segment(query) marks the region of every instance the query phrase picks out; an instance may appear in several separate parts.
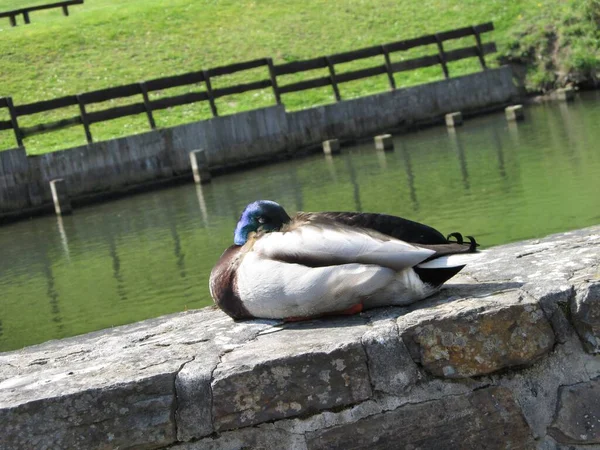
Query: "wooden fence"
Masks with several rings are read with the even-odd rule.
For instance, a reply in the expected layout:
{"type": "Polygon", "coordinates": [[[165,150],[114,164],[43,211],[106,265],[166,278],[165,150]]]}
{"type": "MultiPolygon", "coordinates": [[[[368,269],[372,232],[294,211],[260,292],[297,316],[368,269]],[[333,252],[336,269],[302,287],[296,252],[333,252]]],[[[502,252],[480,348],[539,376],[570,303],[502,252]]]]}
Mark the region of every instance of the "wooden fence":
{"type": "Polygon", "coordinates": [[[69,14],[68,7],[74,5],[83,4],[85,0],[69,0],[67,1],[63,1],[50,4],[46,4],[27,7],[21,8],[15,10],[0,12],[0,18],[7,17],[9,18],[10,23],[13,27],[17,25],[16,16],[23,14],[23,19],[25,24],[30,24],[29,12],[47,9],[62,8],[64,16],[68,16],[69,14]]]}
{"type": "Polygon", "coordinates": [[[477,56],[483,70],[487,69],[484,56],[497,51],[494,42],[482,44],[480,34],[494,30],[492,22],[410,39],[306,60],[275,65],[271,58],[264,58],[193,72],[114,87],[22,105],[14,105],[10,97],[0,98],[0,108],[8,108],[10,120],[0,122],[0,130],[12,129],[19,147],[23,145],[23,138],[76,125],[83,125],[88,144],[92,142],[91,125],[101,122],[138,114],[146,114],[151,129],[157,128],[152,112],[172,107],[208,100],[213,116],[218,116],[215,100],[224,96],[272,87],[276,103],[280,105],[284,94],[331,85],[337,102],[341,100],[338,84],[387,73],[391,90],[396,88],[394,77],[395,73],[433,66],[440,65],[445,77],[450,77],[447,63],[477,56]],[[218,89],[212,89],[212,78],[260,67],[265,67],[268,78],[218,89]],[[55,110],[70,106],[78,106],[80,114],[67,119],[44,123],[29,127],[20,127],[18,121],[19,117],[55,110]],[[149,99],[149,92],[190,85],[204,82],[205,91],[188,93],[154,100],[149,99]],[[397,62],[391,62],[390,54],[432,44],[437,45],[438,53],[397,62]],[[327,67],[329,75],[283,85],[278,84],[278,76],[297,73],[327,67]],[[383,55],[382,64],[362,69],[340,73],[336,72],[334,65],[383,55]],[[142,96],[142,102],[91,112],[86,111],[86,105],[138,95],[142,96]],[[444,41],[470,36],[475,37],[475,45],[448,51],[444,51],[444,41]]]}

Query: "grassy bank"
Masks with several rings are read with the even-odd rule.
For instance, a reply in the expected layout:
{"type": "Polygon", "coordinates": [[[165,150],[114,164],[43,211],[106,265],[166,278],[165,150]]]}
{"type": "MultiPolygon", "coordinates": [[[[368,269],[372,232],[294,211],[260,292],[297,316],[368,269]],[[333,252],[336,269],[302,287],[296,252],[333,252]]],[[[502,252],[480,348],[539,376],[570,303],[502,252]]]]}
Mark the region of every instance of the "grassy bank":
{"type": "MultiPolygon", "coordinates": [[[[564,1],[548,0],[499,0],[482,2],[478,0],[376,0],[308,0],[304,2],[289,0],[268,1],[230,0],[129,0],[89,0],[83,5],[71,8],[71,17],[65,18],[60,10],[33,12],[30,25],[11,28],[6,18],[0,22],[0,96],[12,96],[16,104],[26,103],[256,58],[270,56],[278,63],[304,59],[398,40],[492,20],[497,30],[487,37],[498,44],[500,58],[526,67],[526,85],[531,89],[546,88],[571,78],[549,75],[556,69],[571,75],[592,77],[599,64],[597,20],[600,14],[599,0],[564,1]],[[551,65],[537,55],[547,55],[550,49],[551,65]]],[[[85,144],[82,127],[27,138],[27,152],[40,153],[85,144]]],[[[136,116],[94,125],[92,131],[96,140],[148,131],[146,117],[136,116]]],[[[274,104],[272,91],[264,90],[218,100],[219,112],[223,114],[274,104]]],[[[211,117],[207,103],[179,107],[156,113],[157,126],[169,126],[211,117]]],[[[297,109],[334,101],[330,87],[283,96],[287,109],[297,109]]],[[[349,98],[385,90],[388,86],[386,76],[342,84],[342,97],[349,98]]],[[[434,67],[396,75],[396,84],[400,87],[443,78],[440,68],[434,67]]],[[[24,126],[78,115],[78,108],[66,108],[58,114],[23,117],[20,121],[24,126]]],[[[263,71],[257,70],[216,79],[216,87],[265,78],[263,71]]],[[[450,64],[450,71],[453,76],[479,70],[477,60],[450,64]]],[[[44,0],[0,0],[0,11],[48,2],[44,0]]],[[[11,131],[0,132],[0,150],[15,146],[11,131]]],[[[366,60],[341,66],[342,71],[373,65],[375,61],[366,60]]],[[[412,57],[436,52],[435,48],[421,48],[404,56],[412,57]]],[[[169,95],[204,88],[196,87],[170,91],[169,95]]],[[[455,47],[473,43],[471,39],[454,42],[455,47]]],[[[303,78],[326,74],[317,70],[303,78]]],[[[5,110],[0,112],[0,121],[8,118],[5,110]]],[[[496,57],[487,57],[493,65],[498,63],[496,57]]],[[[111,106],[103,103],[95,108],[111,106]]]]}

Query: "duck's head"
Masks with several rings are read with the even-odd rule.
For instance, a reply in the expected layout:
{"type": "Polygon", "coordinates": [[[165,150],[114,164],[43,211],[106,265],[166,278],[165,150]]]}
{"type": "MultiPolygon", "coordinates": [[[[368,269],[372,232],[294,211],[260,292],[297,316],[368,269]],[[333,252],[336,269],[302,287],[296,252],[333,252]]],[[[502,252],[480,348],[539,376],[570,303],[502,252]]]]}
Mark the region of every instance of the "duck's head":
{"type": "Polygon", "coordinates": [[[275,231],[280,230],[283,225],[291,220],[291,219],[284,209],[277,203],[269,200],[259,200],[248,205],[244,210],[237,224],[234,235],[234,243],[237,245],[244,245],[248,239],[249,233],[259,231],[275,231]]]}

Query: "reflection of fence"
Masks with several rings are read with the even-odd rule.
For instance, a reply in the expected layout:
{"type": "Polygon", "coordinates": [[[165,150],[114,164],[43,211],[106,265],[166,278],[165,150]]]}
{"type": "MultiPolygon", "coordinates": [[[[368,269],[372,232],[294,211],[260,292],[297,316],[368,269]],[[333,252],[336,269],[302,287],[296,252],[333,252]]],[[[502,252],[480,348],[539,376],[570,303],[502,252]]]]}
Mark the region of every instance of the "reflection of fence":
{"type": "Polygon", "coordinates": [[[30,24],[29,12],[47,9],[62,8],[64,16],[68,16],[69,14],[68,7],[73,5],[82,4],[84,3],[84,0],[69,0],[50,4],[39,5],[26,7],[4,12],[0,12],[0,18],[7,17],[9,18],[10,22],[13,27],[17,25],[16,18],[19,15],[23,14],[23,19],[25,24],[30,24]]]}
{"type": "Polygon", "coordinates": [[[494,30],[492,22],[406,40],[307,60],[275,65],[270,57],[194,72],[115,87],[33,103],[14,106],[11,98],[0,98],[0,107],[9,108],[10,120],[0,122],[0,130],[13,129],[19,147],[23,145],[23,139],[34,134],[44,133],[77,125],[83,125],[88,143],[92,143],[91,125],[97,123],[131,115],[146,114],[151,128],[156,128],[153,111],[208,100],[213,116],[218,115],[215,99],[229,95],[267,88],[272,88],[276,102],[280,105],[283,94],[331,85],[337,101],[341,100],[338,85],[347,82],[387,74],[391,88],[396,89],[394,74],[399,72],[440,65],[445,77],[449,78],[448,63],[478,56],[482,69],[486,68],[484,56],[497,50],[493,42],[482,44],[480,34],[494,30]],[[211,78],[266,66],[270,78],[213,90],[211,78]],[[27,127],[19,127],[18,117],[69,107],[78,105],[80,114],[70,118],[27,127]],[[277,77],[311,70],[327,67],[330,75],[279,86],[277,77]],[[382,55],[385,63],[373,67],[340,73],[336,72],[334,65],[382,55]],[[153,100],[149,99],[148,92],[189,85],[204,83],[205,90],[153,100]],[[398,62],[391,62],[390,54],[432,44],[437,45],[437,53],[398,62]],[[142,95],[142,102],[91,112],[86,112],[86,105],[137,95],[142,95]],[[444,50],[443,42],[470,36],[475,36],[475,45],[448,51],[444,50]]]}

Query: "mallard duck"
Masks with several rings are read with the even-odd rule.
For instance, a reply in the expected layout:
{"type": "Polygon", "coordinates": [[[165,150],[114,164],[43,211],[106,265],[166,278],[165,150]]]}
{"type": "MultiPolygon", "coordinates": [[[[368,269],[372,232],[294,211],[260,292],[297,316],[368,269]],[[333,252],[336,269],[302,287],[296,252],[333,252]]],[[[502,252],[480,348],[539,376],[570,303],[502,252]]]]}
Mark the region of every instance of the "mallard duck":
{"type": "Polygon", "coordinates": [[[473,238],[466,244],[459,233],[452,234],[456,241],[450,241],[434,228],[402,218],[380,214],[340,212],[298,213],[292,219],[279,204],[265,199],[251,203],[244,209],[234,233],[234,244],[225,250],[210,274],[210,292],[216,304],[233,319],[265,318],[269,319],[302,320],[333,314],[353,314],[369,308],[390,305],[407,305],[423,299],[438,291],[443,283],[460,271],[476,251],[477,244],[473,238]]]}

